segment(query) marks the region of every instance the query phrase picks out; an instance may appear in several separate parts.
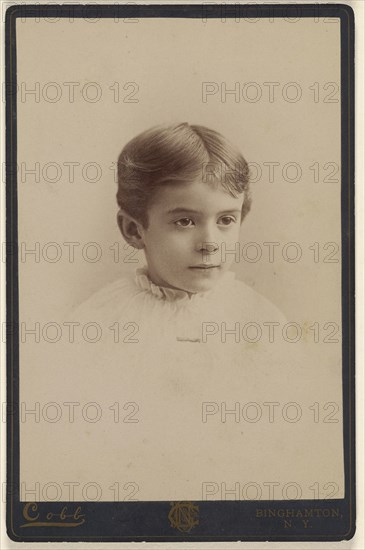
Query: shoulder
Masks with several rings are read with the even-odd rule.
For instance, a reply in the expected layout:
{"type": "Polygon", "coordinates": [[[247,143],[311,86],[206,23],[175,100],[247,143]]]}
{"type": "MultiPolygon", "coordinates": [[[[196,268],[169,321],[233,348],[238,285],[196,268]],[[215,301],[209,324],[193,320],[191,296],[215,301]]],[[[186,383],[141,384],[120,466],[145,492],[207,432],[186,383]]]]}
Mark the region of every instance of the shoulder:
{"type": "Polygon", "coordinates": [[[252,288],[251,286],[240,280],[235,279],[234,283],[232,286],[232,290],[237,306],[241,308],[243,312],[250,316],[252,320],[258,319],[256,320],[276,321],[284,324],[287,322],[286,317],[280,308],[259,292],[252,288]]]}
{"type": "Polygon", "coordinates": [[[125,276],[107,284],[95,292],[80,304],[71,308],[69,312],[71,318],[77,320],[83,320],[87,319],[91,320],[100,318],[111,319],[119,317],[121,313],[126,311],[130,302],[140,293],[135,283],[133,273],[125,276]]]}

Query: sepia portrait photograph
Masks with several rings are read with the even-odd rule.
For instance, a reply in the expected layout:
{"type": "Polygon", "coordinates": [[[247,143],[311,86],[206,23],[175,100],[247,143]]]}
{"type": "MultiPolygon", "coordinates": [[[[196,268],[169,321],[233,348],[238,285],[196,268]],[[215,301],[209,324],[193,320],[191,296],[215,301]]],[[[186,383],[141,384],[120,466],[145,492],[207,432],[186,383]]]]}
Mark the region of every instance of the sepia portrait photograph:
{"type": "Polygon", "coordinates": [[[8,11],[7,103],[8,221],[7,252],[12,288],[8,295],[8,382],[13,402],[8,431],[8,479],[14,489],[8,511],[8,535],[15,540],[285,540],[341,540],[351,538],[354,527],[353,366],[354,297],[353,234],[353,12],[348,5],[275,4],[276,6],[206,3],[192,5],[80,4],[14,6],[8,11]]]}

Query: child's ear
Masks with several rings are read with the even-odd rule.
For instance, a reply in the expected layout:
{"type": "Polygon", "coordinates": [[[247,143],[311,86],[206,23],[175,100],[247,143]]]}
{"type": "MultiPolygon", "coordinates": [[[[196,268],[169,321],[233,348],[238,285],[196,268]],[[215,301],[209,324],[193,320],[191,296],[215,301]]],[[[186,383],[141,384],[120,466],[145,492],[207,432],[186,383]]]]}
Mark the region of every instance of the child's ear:
{"type": "Polygon", "coordinates": [[[123,236],[127,243],[135,248],[140,249],[144,249],[144,244],[142,226],[141,224],[123,210],[119,209],[117,216],[118,225],[123,236]]]}

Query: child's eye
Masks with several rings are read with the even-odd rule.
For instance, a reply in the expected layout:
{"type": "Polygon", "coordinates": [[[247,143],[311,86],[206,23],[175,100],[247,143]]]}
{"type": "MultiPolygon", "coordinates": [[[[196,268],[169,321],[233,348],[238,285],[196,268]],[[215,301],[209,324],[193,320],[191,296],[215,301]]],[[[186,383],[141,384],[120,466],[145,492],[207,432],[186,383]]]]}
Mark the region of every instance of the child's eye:
{"type": "Polygon", "coordinates": [[[231,225],[231,224],[236,222],[236,218],[233,216],[223,216],[217,221],[222,225],[231,225]]]}
{"type": "Polygon", "coordinates": [[[184,227],[190,227],[192,226],[194,222],[189,218],[183,218],[179,220],[178,220],[175,222],[174,222],[177,226],[184,227]]]}

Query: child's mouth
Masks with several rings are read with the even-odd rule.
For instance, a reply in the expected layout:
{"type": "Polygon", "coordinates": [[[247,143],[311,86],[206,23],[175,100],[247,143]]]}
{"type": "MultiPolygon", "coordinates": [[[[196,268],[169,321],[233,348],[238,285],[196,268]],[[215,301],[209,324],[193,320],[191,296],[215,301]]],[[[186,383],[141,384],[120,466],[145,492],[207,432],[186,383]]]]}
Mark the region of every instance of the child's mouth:
{"type": "Polygon", "coordinates": [[[219,265],[201,264],[203,265],[191,266],[188,268],[196,270],[200,271],[216,269],[219,269],[220,266],[219,265]]]}

